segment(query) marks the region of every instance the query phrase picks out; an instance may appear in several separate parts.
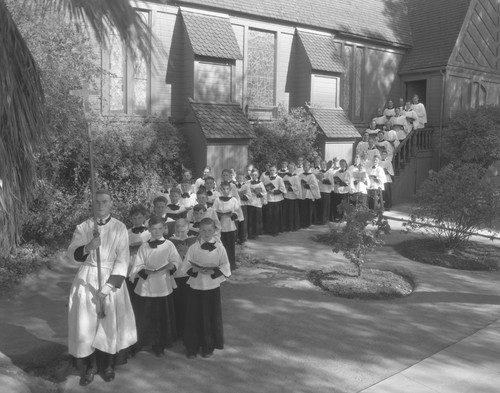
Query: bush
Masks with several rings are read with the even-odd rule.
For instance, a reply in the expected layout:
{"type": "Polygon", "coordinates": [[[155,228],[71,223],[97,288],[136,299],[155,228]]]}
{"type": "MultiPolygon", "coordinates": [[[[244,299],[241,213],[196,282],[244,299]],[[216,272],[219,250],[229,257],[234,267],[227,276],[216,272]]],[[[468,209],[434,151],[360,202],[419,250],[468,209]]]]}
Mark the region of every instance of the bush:
{"type": "Polygon", "coordinates": [[[315,145],[318,132],[316,126],[311,117],[305,109],[301,108],[292,109],[289,114],[282,107],[280,109],[278,120],[274,122],[259,122],[254,125],[254,130],[256,134],[256,138],[250,143],[249,148],[250,161],[257,167],[263,170],[269,162],[279,165],[282,160],[292,161],[296,161],[298,157],[303,157],[306,159],[312,159],[315,154],[315,145]]]}
{"type": "Polygon", "coordinates": [[[452,161],[457,161],[469,163],[474,163],[486,168],[495,161],[500,159],[500,106],[491,106],[489,107],[483,107],[458,113],[450,122],[450,127],[445,131],[443,136],[444,148],[444,154],[452,161]]]}
{"type": "Polygon", "coordinates": [[[491,227],[491,223],[499,217],[500,213],[498,196],[488,177],[484,176],[487,169],[477,164],[452,163],[433,173],[422,184],[416,195],[416,206],[412,211],[411,217],[412,223],[406,224],[408,229],[422,229],[438,240],[443,247],[450,252],[459,247],[463,246],[473,233],[483,227],[491,227]]]}

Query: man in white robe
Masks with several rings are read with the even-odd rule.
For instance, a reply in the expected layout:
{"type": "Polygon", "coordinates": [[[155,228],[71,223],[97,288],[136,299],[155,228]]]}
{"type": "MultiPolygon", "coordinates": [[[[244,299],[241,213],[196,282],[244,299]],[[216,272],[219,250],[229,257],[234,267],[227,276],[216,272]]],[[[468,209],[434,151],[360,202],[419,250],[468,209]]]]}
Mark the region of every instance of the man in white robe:
{"type": "Polygon", "coordinates": [[[425,106],[421,103],[419,101],[419,96],[415,94],[412,98],[413,103],[411,107],[411,108],[417,115],[417,120],[414,124],[414,128],[416,129],[425,128],[425,126],[427,122],[427,118],[425,106]]]}
{"type": "Polygon", "coordinates": [[[70,290],[68,318],[68,352],[77,359],[77,366],[81,372],[80,385],[85,386],[92,382],[95,374],[100,371],[106,382],[112,381],[115,375],[114,368],[116,359],[114,355],[129,347],[137,341],[135,319],[127,288],[123,283],[128,271],[129,263],[129,248],[128,233],[125,225],[110,215],[112,200],[108,191],[101,190],[96,192],[94,211],[98,221],[98,234],[94,235],[94,220],[89,219],[77,226],[67,253],[68,257],[75,262],[80,263],[80,267],[70,290]],[[96,251],[99,247],[100,252],[101,268],[101,289],[99,289],[96,251]],[[99,319],[96,306],[101,301],[105,317],[99,319]],[[103,367],[98,370],[98,362],[103,367]]]}

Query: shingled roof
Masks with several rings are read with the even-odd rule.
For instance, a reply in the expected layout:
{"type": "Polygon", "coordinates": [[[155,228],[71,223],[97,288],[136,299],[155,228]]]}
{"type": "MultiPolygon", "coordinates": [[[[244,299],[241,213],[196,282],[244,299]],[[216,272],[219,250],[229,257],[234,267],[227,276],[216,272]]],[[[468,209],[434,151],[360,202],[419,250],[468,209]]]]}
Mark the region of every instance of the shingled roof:
{"type": "Polygon", "coordinates": [[[203,15],[201,14],[182,11],[183,20],[194,52],[197,55],[219,58],[239,60],[243,58],[230,22],[228,18],[203,15]]]}
{"type": "Polygon", "coordinates": [[[413,48],[404,57],[399,71],[403,73],[421,69],[445,66],[449,63],[450,57],[455,46],[466,15],[472,0],[408,0],[408,11],[413,38],[413,48]]]}
{"type": "Polygon", "coordinates": [[[196,102],[191,99],[189,101],[196,119],[206,139],[246,139],[255,138],[255,134],[250,124],[243,111],[238,103],[210,103],[196,102]]]}
{"type": "Polygon", "coordinates": [[[332,35],[330,36],[308,33],[301,31],[296,31],[304,47],[310,61],[313,70],[322,71],[342,73],[345,72],[344,64],[337,52],[332,35]]]}
{"type": "Polygon", "coordinates": [[[336,31],[347,35],[362,37],[387,43],[397,46],[412,46],[412,41],[407,12],[405,2],[400,0],[284,0],[254,0],[250,1],[234,0],[182,0],[174,2],[181,5],[202,7],[206,9],[233,14],[246,14],[252,16],[291,23],[297,26],[336,31]]]}
{"type": "Polygon", "coordinates": [[[313,116],[322,131],[327,138],[359,138],[360,134],[356,128],[346,115],[342,109],[330,109],[310,108],[309,111],[313,116]]]}

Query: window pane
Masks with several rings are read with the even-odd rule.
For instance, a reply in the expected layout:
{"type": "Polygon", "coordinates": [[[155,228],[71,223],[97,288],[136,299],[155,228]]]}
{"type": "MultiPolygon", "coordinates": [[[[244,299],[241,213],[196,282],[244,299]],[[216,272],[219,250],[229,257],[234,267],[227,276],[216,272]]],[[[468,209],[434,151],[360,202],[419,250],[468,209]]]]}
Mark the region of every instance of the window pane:
{"type": "Polygon", "coordinates": [[[247,87],[248,93],[248,102],[250,106],[274,106],[274,91],[275,69],[275,34],[256,30],[249,30],[248,45],[248,83],[247,87]]]}
{"type": "MultiPolygon", "coordinates": [[[[133,66],[133,73],[132,77],[133,81],[133,103],[134,113],[143,113],[147,111],[148,87],[148,63],[146,58],[139,54],[135,60],[133,66]]],[[[148,25],[149,16],[148,12],[141,11],[137,11],[143,22],[148,25]]]]}
{"type": "Polygon", "coordinates": [[[124,111],[124,86],[123,82],[124,76],[124,56],[123,45],[118,35],[112,35],[110,42],[110,57],[109,61],[110,65],[109,85],[110,85],[109,97],[110,109],[112,111],[124,111]]]}

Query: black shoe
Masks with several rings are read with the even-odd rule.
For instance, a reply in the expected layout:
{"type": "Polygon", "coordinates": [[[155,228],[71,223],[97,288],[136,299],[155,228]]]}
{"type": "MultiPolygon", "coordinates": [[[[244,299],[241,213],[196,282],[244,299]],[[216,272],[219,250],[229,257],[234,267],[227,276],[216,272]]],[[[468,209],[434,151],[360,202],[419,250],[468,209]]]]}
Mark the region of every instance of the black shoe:
{"type": "Polygon", "coordinates": [[[113,381],[115,377],[115,372],[113,368],[111,366],[104,371],[103,378],[104,381],[107,382],[113,381]]]}
{"type": "Polygon", "coordinates": [[[80,381],[79,382],[80,386],[86,386],[93,382],[96,371],[97,370],[90,368],[92,369],[87,370],[87,372],[83,375],[80,377],[80,381]]]}

